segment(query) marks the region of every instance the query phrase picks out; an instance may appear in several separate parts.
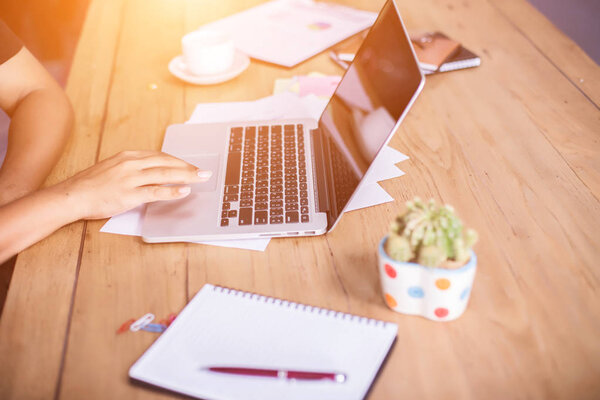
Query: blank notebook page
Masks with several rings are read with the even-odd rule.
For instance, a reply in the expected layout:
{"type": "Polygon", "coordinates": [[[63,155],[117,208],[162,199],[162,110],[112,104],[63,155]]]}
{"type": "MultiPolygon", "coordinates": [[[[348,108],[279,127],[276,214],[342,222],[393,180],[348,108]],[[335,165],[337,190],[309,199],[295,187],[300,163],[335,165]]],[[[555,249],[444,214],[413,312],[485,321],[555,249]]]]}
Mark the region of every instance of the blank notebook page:
{"type": "Polygon", "coordinates": [[[366,394],[396,336],[397,325],[308,306],[206,284],[184,309],[173,323],[131,368],[129,373],[132,378],[175,391],[208,400],[251,399],[362,399],[366,394]],[[344,373],[348,377],[344,383],[328,381],[301,381],[222,374],[205,370],[212,366],[223,366],[344,373]]]}

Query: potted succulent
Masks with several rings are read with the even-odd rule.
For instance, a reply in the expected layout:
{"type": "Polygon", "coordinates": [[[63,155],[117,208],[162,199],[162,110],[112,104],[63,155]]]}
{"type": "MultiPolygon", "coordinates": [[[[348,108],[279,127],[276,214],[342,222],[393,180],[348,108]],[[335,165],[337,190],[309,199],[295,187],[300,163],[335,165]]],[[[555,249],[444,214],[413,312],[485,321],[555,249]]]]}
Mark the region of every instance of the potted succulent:
{"type": "Polygon", "coordinates": [[[477,258],[471,248],[477,240],[477,233],[471,229],[465,229],[451,206],[446,205],[440,206],[432,200],[426,203],[416,198],[406,203],[408,209],[392,222],[389,234],[382,239],[379,248],[379,264],[382,288],[386,304],[393,310],[408,314],[420,315],[436,321],[446,321],[458,318],[465,310],[470,294],[476,268],[477,258]]]}

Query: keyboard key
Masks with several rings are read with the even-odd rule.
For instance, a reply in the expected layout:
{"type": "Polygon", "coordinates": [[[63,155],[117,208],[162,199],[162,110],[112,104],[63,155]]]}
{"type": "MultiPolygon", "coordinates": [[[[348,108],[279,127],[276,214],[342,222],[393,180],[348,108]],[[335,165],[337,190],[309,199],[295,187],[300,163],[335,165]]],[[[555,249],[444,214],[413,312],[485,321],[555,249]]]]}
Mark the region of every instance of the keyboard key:
{"type": "Polygon", "coordinates": [[[307,179],[306,175],[301,175],[299,178],[299,182],[306,182],[307,180],[307,179]]]}
{"type": "Polygon", "coordinates": [[[281,178],[272,178],[271,181],[271,185],[282,185],[283,183],[283,179],[281,178]]]}
{"type": "Polygon", "coordinates": [[[272,200],[270,203],[270,207],[273,208],[279,208],[283,207],[283,201],[281,200],[272,200]]]}
{"type": "Polygon", "coordinates": [[[298,203],[298,197],[296,196],[286,196],[285,200],[286,204],[291,203],[298,203]]]}
{"type": "Polygon", "coordinates": [[[238,200],[238,195],[236,194],[225,194],[223,200],[223,201],[228,202],[237,202],[238,200]]]}
{"type": "Polygon", "coordinates": [[[285,222],[288,223],[297,223],[299,220],[299,216],[298,212],[294,211],[290,212],[286,212],[285,217],[285,222]]]}
{"type": "Polygon", "coordinates": [[[257,195],[255,199],[257,203],[260,202],[268,202],[268,195],[264,195],[265,194],[261,195],[257,195]]]}
{"type": "Polygon", "coordinates": [[[257,169],[257,174],[262,174],[267,173],[268,175],[269,171],[268,167],[260,167],[258,168],[257,169]]]}
{"type": "Polygon", "coordinates": [[[258,188],[259,187],[268,187],[268,181],[264,180],[260,180],[262,181],[257,181],[256,187],[258,188]]]}
{"type": "Polygon", "coordinates": [[[268,134],[269,130],[269,127],[267,126],[259,126],[259,134],[263,133],[264,134],[268,134]]]}
{"type": "Polygon", "coordinates": [[[274,216],[270,218],[270,223],[273,224],[279,224],[283,223],[283,216],[274,216]]]}
{"type": "Polygon", "coordinates": [[[302,206],[301,209],[301,213],[304,214],[308,214],[309,210],[308,211],[308,206],[302,206]]]}
{"type": "Polygon", "coordinates": [[[303,198],[307,198],[308,196],[308,194],[306,190],[301,190],[300,193],[300,197],[303,198]]]}
{"type": "Polygon", "coordinates": [[[299,186],[300,190],[307,190],[307,183],[303,182],[304,183],[300,183],[299,186]]]}
{"type": "Polygon", "coordinates": [[[272,127],[271,125],[271,130],[272,134],[278,134],[282,132],[282,128],[281,125],[273,125],[272,127]]]}
{"type": "Polygon", "coordinates": [[[257,181],[268,180],[269,178],[269,174],[265,174],[267,173],[263,174],[258,174],[256,177],[257,181]]]}
{"type": "Polygon", "coordinates": [[[308,204],[308,199],[306,198],[302,198],[300,201],[301,206],[307,206],[308,204]]]}
{"type": "Polygon", "coordinates": [[[224,227],[229,225],[229,220],[227,219],[221,219],[221,227],[224,227]]]}
{"type": "Polygon", "coordinates": [[[244,172],[242,174],[243,177],[252,177],[254,176],[254,172],[253,169],[247,169],[249,170],[244,170],[244,172]]]}
{"type": "Polygon", "coordinates": [[[240,152],[229,152],[227,159],[227,164],[225,182],[226,185],[238,185],[240,178],[241,154],[240,152]]]}
{"type": "Polygon", "coordinates": [[[228,202],[224,202],[222,205],[222,210],[229,210],[230,208],[230,203],[228,202]]]}
{"type": "Polygon", "coordinates": [[[252,185],[242,185],[242,189],[241,187],[242,192],[252,192],[254,190],[254,186],[252,185]]]}
{"type": "Polygon", "coordinates": [[[298,204],[296,203],[286,203],[285,209],[286,213],[288,211],[297,211],[298,209],[298,204]]]}
{"type": "Polygon", "coordinates": [[[301,222],[304,223],[305,223],[309,222],[309,218],[308,214],[302,214],[301,218],[301,222]]]}
{"type": "Polygon", "coordinates": [[[239,187],[238,185],[234,185],[232,186],[225,186],[225,194],[237,194],[239,191],[239,187]]]}
{"type": "Polygon", "coordinates": [[[268,212],[266,211],[256,211],[254,215],[254,224],[259,225],[268,223],[268,212]]]}
{"type": "Polygon", "coordinates": [[[280,168],[279,170],[274,170],[273,168],[273,172],[271,174],[271,178],[279,178],[283,177],[283,173],[280,168]]]}
{"type": "Polygon", "coordinates": [[[265,187],[261,188],[257,188],[255,193],[258,195],[259,194],[268,194],[269,190],[268,187],[265,187]]]}
{"type": "Polygon", "coordinates": [[[232,127],[231,130],[231,136],[234,137],[242,137],[243,132],[243,128],[241,127],[232,127]]]}
{"type": "Polygon", "coordinates": [[[272,208],[270,211],[270,215],[272,216],[276,216],[279,215],[283,216],[283,208],[272,208]]]}
{"type": "Polygon", "coordinates": [[[251,192],[245,192],[241,193],[241,199],[243,200],[252,199],[253,197],[253,193],[251,192]]]}
{"type": "Polygon", "coordinates": [[[298,195],[298,190],[294,188],[292,189],[286,189],[285,191],[285,195],[288,196],[294,196],[298,195]]]}
{"type": "Polygon", "coordinates": [[[241,152],[242,150],[242,145],[241,143],[237,143],[235,144],[231,144],[229,148],[229,152],[241,152]]]}
{"type": "Polygon", "coordinates": [[[268,208],[268,203],[264,202],[265,203],[261,203],[257,202],[255,206],[255,210],[267,210],[268,208]]]}
{"type": "Polygon", "coordinates": [[[256,131],[256,127],[252,126],[245,128],[246,136],[247,138],[250,135],[255,135],[256,131]]]}
{"type": "Polygon", "coordinates": [[[289,131],[293,131],[292,132],[296,129],[294,129],[294,125],[289,124],[285,124],[287,125],[284,125],[284,130],[287,134],[289,131]]]}
{"type": "Polygon", "coordinates": [[[228,216],[229,218],[233,218],[237,217],[237,210],[231,210],[228,212],[228,216]]]}
{"type": "Polygon", "coordinates": [[[222,211],[221,217],[224,218],[228,218],[228,211],[224,210],[225,211],[222,211]]]}
{"type": "Polygon", "coordinates": [[[254,202],[250,199],[251,200],[241,200],[240,205],[240,207],[252,207],[253,203],[254,202]]]}
{"type": "Polygon", "coordinates": [[[252,223],[252,215],[253,211],[252,208],[240,208],[239,213],[239,225],[251,225],[252,223]]]}
{"type": "Polygon", "coordinates": [[[283,191],[283,186],[281,185],[272,185],[272,187],[271,188],[273,193],[278,193],[283,191]]]}
{"type": "Polygon", "coordinates": [[[243,186],[244,185],[250,185],[254,184],[254,180],[253,177],[243,177],[241,182],[243,186]]]}
{"type": "Polygon", "coordinates": [[[277,192],[279,193],[271,193],[270,198],[272,200],[278,200],[283,199],[283,193],[281,192],[277,192]]]}

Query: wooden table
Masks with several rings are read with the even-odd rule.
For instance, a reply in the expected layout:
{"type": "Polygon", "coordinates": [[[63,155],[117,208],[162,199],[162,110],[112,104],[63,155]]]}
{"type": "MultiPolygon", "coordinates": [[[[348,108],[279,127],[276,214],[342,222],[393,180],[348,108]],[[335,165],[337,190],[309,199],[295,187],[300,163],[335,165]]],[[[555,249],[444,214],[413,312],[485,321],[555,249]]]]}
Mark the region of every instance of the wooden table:
{"type": "MultiPolygon", "coordinates": [[[[150,390],[128,382],[127,369],[157,337],[150,333],[115,335],[115,329],[125,320],[151,311],[160,317],[179,310],[207,282],[396,322],[399,326],[398,341],[369,398],[375,399],[418,398],[596,398],[600,397],[600,147],[600,71],[598,66],[524,0],[399,0],[399,7],[409,29],[441,29],[482,56],[482,67],[430,77],[423,92],[391,143],[412,158],[400,165],[407,175],[381,184],[397,201],[346,214],[336,229],[325,237],[274,239],[264,253],[187,244],[146,245],[138,238],[99,233],[103,221],[76,222],[19,255],[0,324],[0,399],[144,399],[173,397],[170,393],[150,390]],[[378,285],[375,246],[404,202],[416,195],[452,203],[466,222],[480,232],[479,267],[468,311],[455,322],[439,323],[394,313],[385,307],[378,285]]],[[[230,82],[208,88],[185,85],[167,73],[167,62],[179,52],[181,36],[199,25],[259,3],[255,0],[92,0],[66,88],[78,115],[74,136],[49,182],[56,182],[123,149],[159,149],[166,126],[187,120],[197,102],[250,100],[271,94],[274,79],[317,71],[334,75],[343,72],[322,54],[290,70],[254,61],[244,74],[230,82]]],[[[344,2],[376,11],[383,1],[357,0],[344,2]]]]}

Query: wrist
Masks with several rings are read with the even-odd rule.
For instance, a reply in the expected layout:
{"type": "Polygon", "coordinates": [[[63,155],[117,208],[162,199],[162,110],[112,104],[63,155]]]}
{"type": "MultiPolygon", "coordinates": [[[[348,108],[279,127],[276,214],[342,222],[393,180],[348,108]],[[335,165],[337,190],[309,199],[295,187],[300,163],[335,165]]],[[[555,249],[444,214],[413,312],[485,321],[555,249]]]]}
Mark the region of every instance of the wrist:
{"type": "Polygon", "coordinates": [[[45,198],[44,200],[48,206],[54,209],[57,216],[62,224],[64,225],[87,217],[83,206],[84,202],[74,193],[68,190],[68,187],[62,184],[58,184],[47,188],[41,189],[38,193],[45,198]]]}

